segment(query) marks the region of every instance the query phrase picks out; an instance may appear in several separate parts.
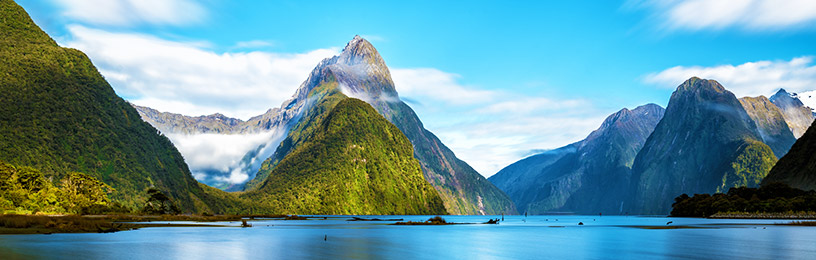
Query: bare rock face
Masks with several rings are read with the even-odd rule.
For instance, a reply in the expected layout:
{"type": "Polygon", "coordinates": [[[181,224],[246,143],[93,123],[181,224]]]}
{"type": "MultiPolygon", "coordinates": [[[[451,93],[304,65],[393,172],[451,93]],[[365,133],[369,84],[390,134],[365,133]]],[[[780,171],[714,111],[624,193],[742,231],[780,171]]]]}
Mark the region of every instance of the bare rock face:
{"type": "Polygon", "coordinates": [[[781,109],[780,109],[767,98],[763,96],[757,97],[745,97],[738,99],[747,113],[756,124],[757,130],[762,138],[762,141],[770,147],[778,159],[785,155],[796,140],[784,117],[781,109]]]}
{"type": "Polygon", "coordinates": [[[814,114],[811,109],[803,104],[796,94],[790,94],[783,89],[781,89],[769,99],[770,101],[780,108],[783,116],[791,130],[795,138],[799,138],[803,135],[814,120],[814,114]]]}
{"type": "Polygon", "coordinates": [[[756,187],[766,175],[776,160],[770,148],[761,142],[762,138],[754,122],[734,95],[714,80],[706,80],[694,77],[681,84],[672,95],[664,116],[646,142],[634,161],[632,181],[634,195],[627,208],[630,213],[643,214],[668,214],[674,198],[682,194],[725,192],[731,187],[740,186],[756,187]]]}
{"type": "Polygon", "coordinates": [[[532,214],[543,214],[555,212],[568,212],[582,214],[622,214],[622,204],[628,195],[632,163],[646,140],[662,117],[665,110],[656,104],[647,104],[631,110],[625,108],[609,116],[598,129],[592,132],[586,139],[572,144],[523,159],[503,169],[489,179],[513,199],[520,211],[532,214]]]}

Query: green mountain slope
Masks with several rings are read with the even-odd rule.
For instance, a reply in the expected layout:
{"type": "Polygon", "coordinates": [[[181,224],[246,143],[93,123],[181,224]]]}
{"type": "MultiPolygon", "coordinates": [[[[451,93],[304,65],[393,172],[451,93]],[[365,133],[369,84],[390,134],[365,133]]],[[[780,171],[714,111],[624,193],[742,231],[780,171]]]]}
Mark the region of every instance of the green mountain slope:
{"type": "MultiPolygon", "coordinates": [[[[421,121],[410,107],[400,100],[385,62],[373,46],[363,38],[358,36],[349,42],[340,55],[324,60],[316,67],[298,91],[298,93],[308,92],[329,76],[337,81],[339,90],[345,95],[363,100],[372,106],[389,121],[398,127],[413,144],[414,157],[419,161],[424,177],[439,193],[448,212],[452,214],[512,214],[516,211],[511,199],[463,161],[459,160],[434,134],[424,128],[421,121]]],[[[264,163],[256,177],[247,184],[247,190],[257,189],[269,174],[289,151],[298,144],[298,133],[303,128],[292,128],[289,132],[295,132],[295,139],[282,142],[275,154],[264,163]]],[[[302,100],[303,96],[296,99],[302,100]]]]}
{"type": "Polygon", "coordinates": [[[434,188],[424,180],[419,164],[413,156],[411,143],[398,128],[386,120],[368,104],[357,99],[349,98],[338,91],[338,83],[329,77],[309,94],[315,103],[289,134],[279,149],[287,151],[258,189],[241,195],[249,200],[258,201],[278,212],[290,214],[361,214],[370,215],[393,214],[446,214],[445,209],[441,199],[434,188]]]}
{"type": "Polygon", "coordinates": [[[713,80],[705,80],[694,77],[681,84],[672,95],[664,116],[654,130],[635,159],[633,166],[633,201],[627,206],[629,213],[642,214],[668,214],[674,197],[684,193],[689,194],[723,192],[731,187],[742,186],[756,187],[776,160],[770,148],[760,141],[761,137],[754,122],[733,94],[713,80]]]}
{"type": "Polygon", "coordinates": [[[511,197],[521,211],[533,214],[543,214],[553,212],[568,212],[584,214],[622,214],[622,205],[628,194],[632,164],[636,155],[663,115],[664,109],[654,104],[648,104],[632,110],[624,109],[607,117],[599,129],[592,132],[586,139],[552,151],[526,158],[503,169],[489,179],[511,197]]]}
{"type": "Polygon", "coordinates": [[[811,125],[808,129],[794,144],[788,153],[777,162],[763,181],[763,185],[775,182],[782,182],[794,188],[805,190],[816,190],[816,121],[813,121],[811,125]]]}
{"type": "Polygon", "coordinates": [[[185,212],[200,211],[219,212],[226,202],[213,202],[208,200],[211,196],[192,177],[182,157],[167,138],[158,134],[156,129],[141,120],[137,111],[116,94],[85,55],[78,50],[59,47],[51,38],[36,26],[24,10],[11,0],[0,0],[0,91],[0,159],[16,165],[28,165],[47,173],[53,173],[52,178],[59,179],[65,174],[72,171],[84,172],[115,188],[110,198],[133,208],[140,206],[146,199],[145,189],[155,187],[170,195],[185,212]]]}
{"type": "Polygon", "coordinates": [[[763,96],[757,97],[744,97],[739,100],[746,112],[756,124],[758,132],[763,142],[769,146],[773,151],[775,155],[779,158],[785,155],[796,140],[783,115],[781,110],[767,98],[763,96]]]}

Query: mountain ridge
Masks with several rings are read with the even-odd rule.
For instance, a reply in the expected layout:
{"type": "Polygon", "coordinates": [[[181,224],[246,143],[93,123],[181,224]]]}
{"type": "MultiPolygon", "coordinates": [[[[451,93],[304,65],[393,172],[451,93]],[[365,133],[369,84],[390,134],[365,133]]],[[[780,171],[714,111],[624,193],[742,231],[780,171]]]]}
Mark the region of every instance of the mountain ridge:
{"type": "MultiPolygon", "coordinates": [[[[419,119],[410,107],[400,100],[386,64],[374,47],[366,40],[356,35],[347,45],[341,54],[323,60],[314,68],[297,92],[298,99],[307,98],[304,94],[309,92],[317,86],[330,78],[338,83],[338,88],[344,95],[365,101],[373,107],[390,122],[397,126],[413,145],[414,155],[419,161],[424,177],[440,194],[448,212],[452,214],[487,214],[516,213],[515,207],[509,197],[464,162],[460,160],[434,135],[425,129],[419,119]]],[[[256,189],[291,149],[298,143],[294,139],[292,143],[282,142],[272,157],[264,162],[255,178],[247,183],[247,191],[256,189]]]]}
{"type": "Polygon", "coordinates": [[[761,142],[761,137],[754,122],[734,95],[715,80],[706,80],[693,77],[680,84],[672,95],[663,118],[659,122],[635,159],[632,169],[632,181],[633,193],[627,207],[629,212],[645,214],[664,214],[669,212],[671,203],[675,197],[683,193],[689,194],[723,192],[731,187],[743,185],[757,186],[776,160],[770,147],[761,142]]]}
{"type": "Polygon", "coordinates": [[[657,123],[663,117],[663,108],[654,104],[646,104],[631,110],[624,108],[608,116],[597,129],[591,132],[585,139],[563,147],[523,159],[506,167],[488,179],[506,192],[514,201],[519,210],[532,214],[543,214],[555,212],[570,212],[580,214],[622,214],[621,205],[624,201],[631,173],[630,168],[637,153],[657,123]]]}
{"type": "Polygon", "coordinates": [[[16,165],[26,165],[52,175],[47,177],[57,179],[70,172],[83,172],[113,187],[110,198],[131,208],[138,208],[147,199],[146,188],[156,188],[167,194],[186,212],[222,212],[234,202],[227,197],[222,201],[212,201],[213,196],[226,196],[204,189],[191,175],[182,157],[170,141],[149,124],[141,120],[138,113],[125,100],[118,96],[85,54],[75,49],[61,47],[36,25],[22,7],[10,0],[0,0],[0,59],[0,102],[0,160],[16,165]]]}

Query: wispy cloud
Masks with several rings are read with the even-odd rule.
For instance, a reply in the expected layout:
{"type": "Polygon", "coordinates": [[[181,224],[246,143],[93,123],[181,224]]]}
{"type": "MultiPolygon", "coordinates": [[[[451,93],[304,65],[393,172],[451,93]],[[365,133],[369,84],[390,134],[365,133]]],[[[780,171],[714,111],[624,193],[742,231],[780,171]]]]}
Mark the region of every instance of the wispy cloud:
{"type": "Polygon", "coordinates": [[[459,75],[430,68],[402,69],[392,69],[393,78],[402,99],[420,100],[421,105],[411,104],[427,128],[434,133],[461,159],[465,161],[484,176],[491,176],[504,167],[530,154],[531,150],[552,149],[583,139],[593,130],[598,127],[610,111],[600,111],[591,102],[581,99],[567,99],[555,97],[546,97],[505,91],[487,90],[461,84],[459,75]]]}
{"type": "Polygon", "coordinates": [[[813,63],[814,57],[806,56],[792,59],[788,61],[781,60],[749,62],[737,65],[721,65],[708,67],[698,66],[677,66],[658,72],[648,74],[644,78],[644,83],[653,84],[667,88],[674,88],[692,76],[717,80],[738,96],[748,96],[769,95],[780,88],[784,88],[790,92],[802,92],[816,89],[816,67],[813,63]]]}
{"type": "Polygon", "coordinates": [[[116,33],[75,25],[67,27],[72,37],[65,45],[82,50],[87,54],[118,93],[135,104],[149,106],[159,110],[191,115],[211,114],[218,112],[226,115],[245,119],[263,113],[266,109],[278,106],[293,94],[295,90],[320,60],[338,53],[338,49],[319,49],[304,53],[239,52],[231,53],[215,53],[204,48],[201,43],[190,43],[171,41],[148,35],[128,33],[116,33]]]}
{"type": "Polygon", "coordinates": [[[659,20],[667,27],[673,29],[698,30],[709,29],[716,30],[734,27],[749,30],[779,30],[793,27],[812,26],[816,18],[816,1],[808,0],[631,0],[626,3],[626,7],[646,8],[654,11],[653,19],[659,20]]]}
{"type": "Polygon", "coordinates": [[[163,25],[185,25],[200,22],[207,16],[207,10],[194,0],[52,0],[62,8],[62,15],[87,24],[113,26],[130,26],[142,24],[163,25]]]}
{"type": "Polygon", "coordinates": [[[256,172],[246,172],[247,168],[257,168],[264,158],[252,158],[245,162],[244,157],[248,152],[263,147],[260,152],[268,157],[281,138],[283,133],[273,131],[263,133],[235,135],[215,134],[198,134],[194,135],[178,134],[166,134],[183,156],[191,171],[197,179],[209,184],[220,183],[236,184],[245,182],[256,172]],[[215,172],[228,173],[224,175],[214,174],[215,172]]]}
{"type": "Polygon", "coordinates": [[[250,40],[252,41],[247,41],[237,42],[233,47],[233,49],[253,49],[257,48],[270,47],[274,46],[274,42],[270,41],[258,40],[250,40]]]}
{"type": "Polygon", "coordinates": [[[461,77],[456,74],[444,72],[433,68],[412,68],[410,69],[392,69],[391,74],[394,81],[400,84],[396,85],[401,96],[404,96],[414,100],[431,100],[447,102],[460,105],[480,103],[484,103],[494,98],[495,91],[480,90],[473,87],[463,86],[456,81],[461,77]]]}

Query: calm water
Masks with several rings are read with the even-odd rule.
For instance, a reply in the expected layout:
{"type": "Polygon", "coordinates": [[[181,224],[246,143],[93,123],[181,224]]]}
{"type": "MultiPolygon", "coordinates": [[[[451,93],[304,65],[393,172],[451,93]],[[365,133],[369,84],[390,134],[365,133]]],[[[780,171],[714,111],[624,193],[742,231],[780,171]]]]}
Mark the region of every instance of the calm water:
{"type": "MultiPolygon", "coordinates": [[[[816,259],[816,227],[773,226],[768,224],[790,220],[721,220],[681,218],[605,216],[529,216],[506,216],[505,221],[498,225],[404,226],[386,225],[392,222],[349,222],[347,217],[330,217],[326,220],[285,221],[281,220],[255,220],[253,228],[240,228],[238,223],[218,223],[237,227],[198,227],[144,228],[139,230],[105,234],[0,235],[0,259],[64,258],[77,259],[313,259],[336,259],[340,258],[363,259],[548,259],[655,259],[699,258],[728,259],[816,259]],[[647,229],[640,226],[664,227],[668,221],[674,221],[673,225],[687,225],[699,228],[669,229],[647,229]]],[[[482,222],[491,217],[483,216],[445,216],[446,220],[456,222],[482,222]]],[[[428,216],[388,216],[418,221],[425,220],[428,216]]]]}

